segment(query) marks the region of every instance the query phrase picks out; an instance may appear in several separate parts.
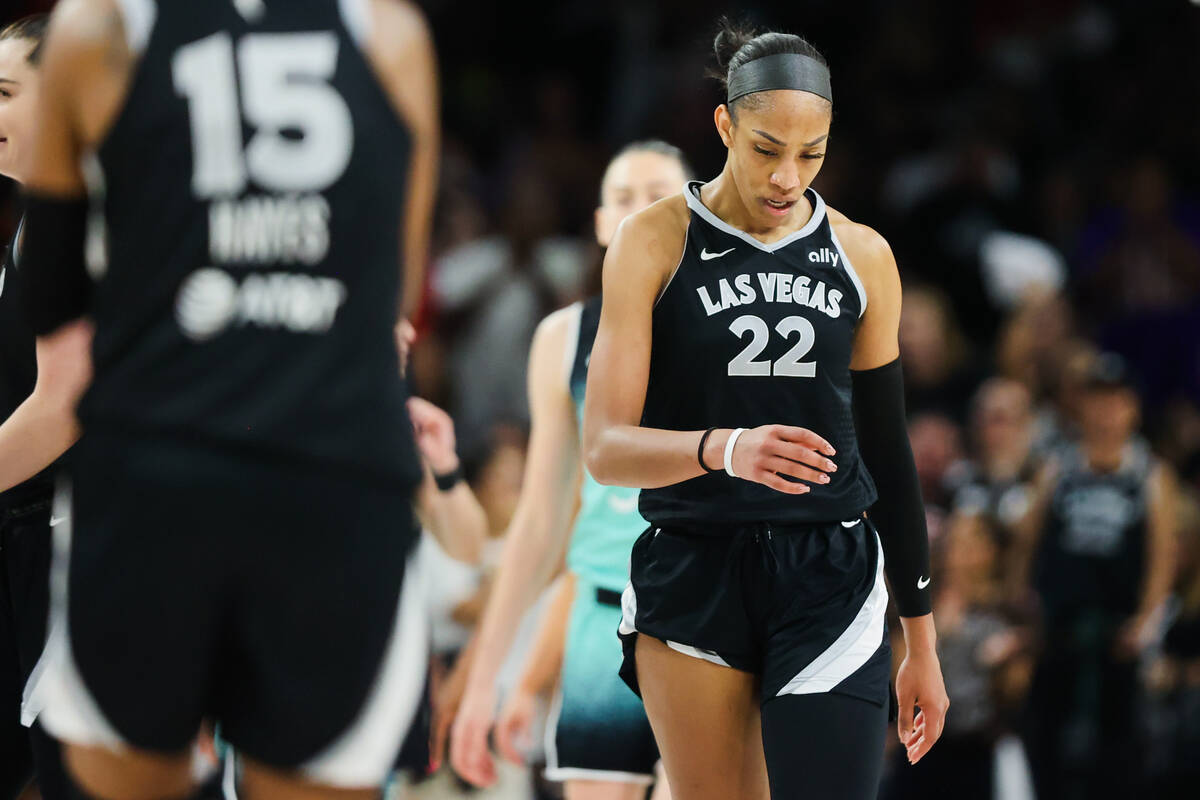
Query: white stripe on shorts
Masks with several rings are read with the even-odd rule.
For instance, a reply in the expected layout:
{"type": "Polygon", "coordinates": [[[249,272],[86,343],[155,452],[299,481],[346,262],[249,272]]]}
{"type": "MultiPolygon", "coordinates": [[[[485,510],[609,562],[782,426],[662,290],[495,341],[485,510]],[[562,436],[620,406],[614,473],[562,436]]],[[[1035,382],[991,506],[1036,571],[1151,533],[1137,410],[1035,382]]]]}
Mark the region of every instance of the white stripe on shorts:
{"type": "Polygon", "coordinates": [[[430,635],[424,577],[418,568],[415,547],[408,560],[391,638],[375,683],[358,717],[344,733],[322,753],[301,767],[301,771],[316,782],[339,787],[381,786],[390,773],[423,697],[429,666],[430,635]]]}
{"type": "MultiPolygon", "coordinates": [[[[375,683],[356,719],[326,750],[300,768],[313,781],[335,787],[376,787],[388,777],[422,699],[428,670],[429,636],[423,576],[415,562],[415,548],[408,560],[393,629],[375,683]]],[[[26,689],[25,710],[31,721],[35,715],[55,738],[82,745],[102,747],[119,751],[127,745],[107,719],[82,681],[71,649],[67,611],[70,544],[73,524],[70,519],[70,484],[61,480],[54,504],[54,515],[68,518],[53,529],[54,557],[51,572],[51,604],[50,631],[43,656],[26,689]]]]}
{"type": "Polygon", "coordinates": [[[51,606],[48,637],[44,651],[26,687],[23,711],[31,720],[36,716],[48,732],[56,738],[77,744],[119,750],[126,744],[103,714],[80,676],[70,643],[68,610],[68,580],[73,522],[71,514],[71,484],[64,478],[59,480],[53,504],[53,516],[65,518],[63,522],[53,528],[53,556],[50,577],[51,606]]]}
{"type": "Polygon", "coordinates": [[[879,550],[874,586],[853,620],[839,637],[780,690],[777,695],[822,693],[830,690],[865,664],[882,644],[888,598],[884,577],[884,559],[880,543],[875,536],[879,550]]]}
{"type": "MultiPolygon", "coordinates": [[[[621,635],[627,635],[637,632],[635,625],[637,602],[634,589],[631,581],[623,591],[621,600],[622,610],[622,618],[618,631],[621,635]]],[[[702,649],[668,640],[664,640],[666,645],[677,652],[721,666],[731,667],[716,651],[702,649]]]]}

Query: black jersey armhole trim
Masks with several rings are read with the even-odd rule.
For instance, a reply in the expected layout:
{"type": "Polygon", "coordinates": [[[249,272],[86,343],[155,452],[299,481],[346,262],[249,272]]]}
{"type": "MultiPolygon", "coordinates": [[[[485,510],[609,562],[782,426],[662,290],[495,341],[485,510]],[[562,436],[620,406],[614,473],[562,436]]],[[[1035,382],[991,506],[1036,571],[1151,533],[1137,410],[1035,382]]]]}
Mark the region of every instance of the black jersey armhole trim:
{"type": "Polygon", "coordinates": [[[563,353],[565,379],[564,383],[569,397],[572,385],[578,353],[584,306],[584,301],[580,300],[572,303],[565,309],[569,315],[567,322],[567,343],[563,353]]]}

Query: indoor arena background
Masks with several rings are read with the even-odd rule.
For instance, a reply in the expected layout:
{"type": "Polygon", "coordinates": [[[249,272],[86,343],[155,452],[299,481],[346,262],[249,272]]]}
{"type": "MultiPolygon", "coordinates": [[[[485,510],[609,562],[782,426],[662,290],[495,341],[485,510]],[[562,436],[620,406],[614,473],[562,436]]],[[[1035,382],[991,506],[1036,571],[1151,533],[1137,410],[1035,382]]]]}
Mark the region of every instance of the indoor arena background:
{"type": "MultiPolygon", "coordinates": [[[[1031,797],[1024,764],[1039,757],[1036,730],[1055,729],[1065,761],[1059,797],[1100,797],[1095,776],[1127,797],[1197,797],[1200,789],[1200,283],[1200,7],[1187,0],[982,0],[978,2],[808,0],[802,3],[748,3],[735,10],[760,25],[804,34],[831,62],[836,101],[828,159],[814,185],[835,208],[878,229],[895,249],[905,289],[901,335],[911,436],[925,495],[935,562],[936,613],[951,708],[944,737],[923,767],[952,787],[958,772],[993,775],[1003,797],[1031,797]],[[1098,635],[1077,677],[1045,698],[1030,692],[1039,667],[1062,643],[1045,637],[1038,594],[1011,570],[1011,547],[1039,465],[1075,436],[1086,377],[1101,350],[1124,355],[1140,399],[1140,433],[1176,477],[1172,597],[1132,653],[1098,635]],[[1105,683],[1105,671],[1125,658],[1136,668],[1136,681],[1105,683]],[[1132,708],[1121,736],[1107,734],[1112,708],[1132,708]]],[[[590,228],[606,158],[628,141],[658,136],[684,149],[701,178],[717,175],[725,154],[711,123],[718,85],[704,78],[716,18],[731,8],[702,0],[574,0],[519,4],[435,0],[421,3],[432,20],[443,82],[444,156],[433,247],[413,369],[417,390],[452,411],[469,473],[497,537],[502,534],[520,486],[526,425],[525,360],[534,326],[545,314],[591,290],[599,257],[590,228]]],[[[898,752],[881,798],[915,795],[898,752]]],[[[17,214],[13,185],[0,181],[0,231],[7,241],[17,214]]],[[[0,23],[52,4],[4,0],[0,23]]],[[[468,625],[478,610],[463,602],[456,617],[468,625]]]]}

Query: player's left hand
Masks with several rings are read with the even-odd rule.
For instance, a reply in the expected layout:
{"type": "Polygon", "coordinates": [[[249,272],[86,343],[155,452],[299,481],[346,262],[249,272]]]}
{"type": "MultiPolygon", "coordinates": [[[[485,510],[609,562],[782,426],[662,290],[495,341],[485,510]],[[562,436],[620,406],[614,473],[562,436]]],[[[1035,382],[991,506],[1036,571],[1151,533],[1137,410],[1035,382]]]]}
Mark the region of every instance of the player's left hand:
{"type": "Polygon", "coordinates": [[[484,788],[496,782],[498,776],[495,761],[489,747],[489,736],[493,725],[496,703],[495,691],[468,688],[451,730],[450,762],[455,772],[466,781],[477,787],[484,788]]]}
{"type": "Polygon", "coordinates": [[[910,763],[915,764],[927,753],[942,733],[949,702],[938,658],[933,649],[909,650],[898,671],[896,679],[896,690],[899,707],[898,730],[900,741],[905,748],[910,763]],[[914,718],[914,707],[919,709],[914,718]]]}
{"type": "Polygon", "coordinates": [[[453,421],[447,413],[433,404],[419,397],[411,397],[408,401],[408,408],[415,430],[417,446],[432,471],[441,474],[452,472],[459,467],[459,461],[456,451],[456,440],[453,421]]]}

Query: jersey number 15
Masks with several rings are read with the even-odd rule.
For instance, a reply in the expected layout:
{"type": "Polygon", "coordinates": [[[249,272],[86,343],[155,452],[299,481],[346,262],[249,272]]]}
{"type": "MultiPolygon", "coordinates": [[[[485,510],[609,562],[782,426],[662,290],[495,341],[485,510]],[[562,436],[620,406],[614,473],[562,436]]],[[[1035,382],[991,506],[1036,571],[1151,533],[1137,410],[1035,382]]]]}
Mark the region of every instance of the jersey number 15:
{"type": "Polygon", "coordinates": [[[329,82],[336,70],[339,42],[334,32],[320,32],[246,35],[235,45],[228,32],[220,32],[180,48],[172,59],[172,75],[176,91],[188,99],[194,165],[192,190],[199,199],[237,195],[246,188],[249,178],[267,190],[283,192],[319,192],[335,182],[347,168],[353,147],[353,122],[347,103],[329,82]],[[256,130],[243,151],[243,121],[256,130]],[[241,84],[241,109],[237,97],[241,84]]]}

